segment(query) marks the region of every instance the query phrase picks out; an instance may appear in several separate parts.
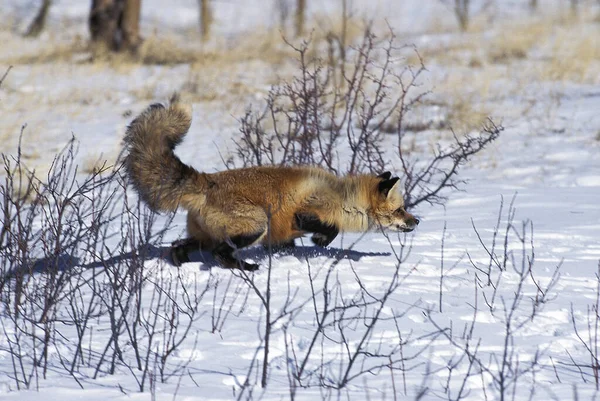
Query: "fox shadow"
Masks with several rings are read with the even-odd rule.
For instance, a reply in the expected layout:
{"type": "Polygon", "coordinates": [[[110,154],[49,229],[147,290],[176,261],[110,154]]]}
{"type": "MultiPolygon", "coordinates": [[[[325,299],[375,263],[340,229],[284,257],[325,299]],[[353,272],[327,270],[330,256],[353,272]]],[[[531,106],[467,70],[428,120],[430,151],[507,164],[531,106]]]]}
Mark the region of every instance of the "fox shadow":
{"type": "MultiPolygon", "coordinates": [[[[244,260],[249,259],[262,266],[266,265],[270,254],[275,260],[283,257],[290,256],[302,261],[309,258],[324,256],[330,259],[346,259],[358,262],[364,257],[377,256],[390,256],[392,252],[367,252],[348,249],[334,248],[325,248],[317,246],[300,246],[278,250],[269,251],[266,247],[257,246],[255,247],[245,248],[237,251],[237,257],[244,260]]],[[[208,270],[213,267],[220,267],[220,264],[214,258],[210,252],[200,250],[189,253],[190,262],[202,262],[201,270],[208,270]]],[[[166,260],[172,264],[170,256],[166,260]]]]}
{"type": "MultiPolygon", "coordinates": [[[[255,247],[245,248],[237,251],[237,256],[241,259],[250,259],[262,265],[266,263],[270,255],[276,259],[287,256],[291,256],[296,258],[300,261],[310,258],[322,256],[333,259],[347,259],[357,262],[363,257],[376,256],[390,256],[391,252],[365,252],[361,251],[337,248],[326,248],[315,246],[302,246],[269,252],[267,247],[257,246],[255,247]]],[[[145,260],[154,259],[160,259],[171,265],[175,265],[171,256],[171,245],[157,246],[149,245],[140,252],[130,252],[116,256],[106,260],[91,263],[81,266],[87,268],[100,268],[112,265],[136,258],[145,260]]],[[[221,265],[213,256],[209,251],[198,250],[189,253],[190,262],[201,263],[200,270],[205,271],[209,270],[214,267],[220,267],[221,265]]]]}
{"type": "Polygon", "coordinates": [[[74,256],[66,252],[51,256],[33,259],[16,267],[5,271],[3,276],[6,279],[21,275],[51,273],[60,273],[71,270],[76,267],[79,266],[85,269],[104,268],[112,266],[128,261],[137,260],[141,262],[156,258],[160,258],[172,262],[170,259],[170,246],[164,246],[160,247],[148,245],[135,251],[126,252],[121,254],[95,261],[86,263],[80,257],[74,256]]]}
{"type": "MultiPolygon", "coordinates": [[[[148,245],[140,249],[120,254],[101,260],[85,263],[79,258],[66,253],[51,257],[36,259],[26,268],[5,272],[5,278],[16,275],[19,271],[23,274],[46,273],[51,271],[58,272],[66,271],[78,266],[85,269],[104,268],[132,261],[141,262],[152,259],[160,259],[169,264],[174,265],[171,255],[171,245],[161,246],[148,245]]],[[[239,250],[236,255],[242,259],[250,259],[262,265],[266,263],[270,255],[276,259],[287,256],[295,257],[300,261],[310,258],[322,256],[333,259],[347,259],[357,262],[363,257],[376,256],[390,256],[391,252],[367,252],[348,249],[334,248],[326,248],[315,246],[302,246],[269,252],[265,247],[258,246],[239,250]]],[[[209,270],[213,267],[221,266],[215,259],[210,252],[199,250],[189,253],[190,262],[201,262],[200,270],[209,270]]]]}

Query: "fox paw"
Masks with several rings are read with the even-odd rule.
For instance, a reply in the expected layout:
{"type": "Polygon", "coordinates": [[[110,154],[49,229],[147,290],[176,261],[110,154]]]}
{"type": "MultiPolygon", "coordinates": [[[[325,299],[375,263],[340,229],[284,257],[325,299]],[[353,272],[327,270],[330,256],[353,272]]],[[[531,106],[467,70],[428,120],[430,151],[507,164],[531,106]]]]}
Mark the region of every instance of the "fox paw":
{"type": "Polygon", "coordinates": [[[312,242],[316,245],[323,247],[327,246],[335,239],[324,234],[319,233],[315,233],[311,238],[312,242]]]}
{"type": "Polygon", "coordinates": [[[259,269],[259,265],[258,264],[250,263],[244,261],[242,262],[241,263],[241,268],[245,271],[251,271],[253,272],[258,270],[259,269]]]}
{"type": "Polygon", "coordinates": [[[171,248],[171,257],[173,264],[174,265],[178,267],[180,266],[184,263],[190,262],[190,259],[188,253],[183,249],[180,247],[176,246],[171,248]]]}

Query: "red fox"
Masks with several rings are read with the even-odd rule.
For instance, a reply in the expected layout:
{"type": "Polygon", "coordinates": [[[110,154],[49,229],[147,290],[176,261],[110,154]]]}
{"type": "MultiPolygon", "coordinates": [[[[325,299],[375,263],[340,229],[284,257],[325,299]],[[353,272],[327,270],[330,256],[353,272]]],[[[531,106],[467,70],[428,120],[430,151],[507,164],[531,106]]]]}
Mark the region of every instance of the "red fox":
{"type": "Polygon", "coordinates": [[[256,244],[271,245],[275,247],[294,247],[294,239],[311,232],[314,244],[325,247],[330,244],[340,231],[363,232],[374,229],[388,229],[407,232],[412,231],[420,221],[404,209],[404,202],[399,190],[399,178],[386,171],[379,175],[360,175],[340,177],[316,167],[291,167],[269,166],[242,168],[213,173],[200,172],[185,164],[172,151],[183,139],[191,124],[191,107],[182,104],[175,95],[167,107],[159,104],[152,105],[129,125],[125,138],[126,149],[125,168],[131,182],[141,198],[154,211],[175,211],[179,206],[187,210],[187,230],[190,238],[173,244],[171,255],[175,266],[189,261],[188,252],[199,249],[210,251],[218,262],[227,268],[258,269],[258,265],[239,260],[235,255],[235,250],[256,244]]]}

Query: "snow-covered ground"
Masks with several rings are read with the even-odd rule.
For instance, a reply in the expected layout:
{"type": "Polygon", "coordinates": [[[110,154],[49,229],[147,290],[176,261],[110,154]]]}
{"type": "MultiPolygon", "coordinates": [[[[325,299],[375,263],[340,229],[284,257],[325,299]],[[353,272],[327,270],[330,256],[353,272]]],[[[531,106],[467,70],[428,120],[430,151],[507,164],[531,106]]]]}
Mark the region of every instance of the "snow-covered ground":
{"type": "MultiPolygon", "coordinates": [[[[489,114],[506,126],[499,139],[461,168],[460,177],[469,182],[451,194],[446,205],[419,206],[415,212],[422,221],[415,233],[385,236],[380,233],[340,235],[327,250],[314,248],[308,239],[291,254],[274,254],[269,275],[269,255],[261,249],[248,249],[241,254],[260,263],[262,268],[251,276],[218,268],[200,252],[179,269],[160,256],[144,263],[148,281],[142,293],[143,319],[169,322],[169,296],[183,306],[187,295],[198,296],[188,335],[167,360],[166,373],[175,372],[164,384],[152,352],[162,350],[167,333],[153,338],[137,333],[151,361],[149,373],[119,365],[113,375],[103,369],[94,380],[92,367],[68,374],[63,362],[75,353],[76,328],[66,323],[57,323],[57,345],[50,350],[47,379],[34,379],[32,389],[17,391],[8,337],[16,335],[0,309],[3,333],[0,337],[0,399],[35,399],[62,399],[161,399],[212,400],[247,399],[365,399],[583,400],[597,399],[597,306],[600,247],[600,27],[588,17],[600,12],[595,2],[581,2],[586,15],[557,27],[538,27],[528,53],[496,64],[489,61],[491,51],[502,44],[512,18],[519,35],[529,18],[523,1],[494,2],[495,10],[478,11],[472,31],[461,34],[453,30],[451,7],[437,1],[355,1],[352,8],[382,25],[384,15],[403,43],[415,43],[429,68],[422,87],[432,90],[431,103],[455,109],[454,116],[489,114]],[[266,389],[261,386],[267,318],[271,321],[266,389]],[[568,73],[557,72],[556,55],[570,56],[568,73]],[[264,305],[270,287],[269,316],[264,305]],[[565,37],[573,38],[562,54],[565,37]],[[155,299],[161,287],[167,297],[155,299]],[[508,260],[504,260],[505,235],[508,260]]],[[[39,40],[25,41],[13,33],[31,17],[33,1],[0,0],[10,19],[0,32],[0,77],[8,63],[15,64],[0,89],[0,151],[14,153],[22,124],[25,164],[43,170],[73,134],[80,143],[79,161],[83,166],[104,157],[114,161],[127,122],[149,104],[193,83],[215,95],[203,101],[195,97],[193,127],[176,154],[200,170],[215,171],[223,168],[223,159],[232,151],[240,117],[248,104],[260,104],[270,85],[294,72],[292,61],[275,65],[259,57],[224,68],[218,67],[90,64],[67,61],[15,63],[15,58],[55,43],[70,43],[69,33],[59,29],[62,23],[84,36],[88,2],[54,0],[47,30],[39,40]],[[232,82],[245,89],[231,95],[232,82]]],[[[276,2],[249,2],[216,0],[216,37],[228,35],[236,41],[240,32],[273,24],[276,2]]],[[[143,0],[143,26],[147,36],[152,29],[173,30],[193,36],[197,19],[196,0],[176,0],[166,7],[159,0],[143,0]]],[[[81,358],[92,366],[112,338],[108,316],[93,318],[83,340],[81,358]]],[[[425,155],[440,132],[411,133],[415,153],[425,155]]],[[[311,15],[336,15],[340,2],[328,1],[321,5],[309,1],[311,15]]],[[[177,214],[163,250],[185,230],[185,214],[177,214]]],[[[570,12],[566,2],[555,1],[542,11],[551,16],[570,12]]],[[[184,309],[177,311],[180,330],[172,341],[180,339],[191,315],[184,309]]],[[[123,359],[132,367],[136,356],[130,342],[123,341],[123,359]]],[[[400,163],[391,156],[389,170],[400,171],[400,163]]],[[[81,293],[82,305],[94,295],[92,290],[81,293]]],[[[93,268],[82,277],[98,274],[93,268]]]]}

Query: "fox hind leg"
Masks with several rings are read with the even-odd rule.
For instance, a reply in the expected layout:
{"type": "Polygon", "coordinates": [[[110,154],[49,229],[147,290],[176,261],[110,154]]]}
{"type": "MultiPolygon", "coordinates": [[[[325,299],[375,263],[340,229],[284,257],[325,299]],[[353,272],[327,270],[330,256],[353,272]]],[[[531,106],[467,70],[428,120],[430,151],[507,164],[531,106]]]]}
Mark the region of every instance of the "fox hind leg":
{"type": "MultiPolygon", "coordinates": [[[[238,235],[219,243],[211,249],[214,258],[226,268],[240,268],[244,270],[253,271],[257,270],[259,266],[255,264],[248,263],[235,257],[234,253],[237,249],[246,247],[252,244],[262,236],[264,232],[247,235],[238,235]]],[[[184,263],[190,262],[189,253],[201,249],[206,249],[209,247],[203,245],[201,241],[195,238],[187,238],[172,243],[171,254],[171,258],[175,266],[180,266],[184,263]]]]}
{"type": "Polygon", "coordinates": [[[259,266],[258,264],[249,263],[235,257],[234,253],[236,249],[243,248],[251,245],[261,238],[266,233],[263,231],[262,231],[251,234],[244,234],[231,237],[217,245],[212,252],[216,260],[222,264],[225,268],[240,268],[247,271],[254,271],[258,270],[259,266]]]}
{"type": "Polygon", "coordinates": [[[194,214],[188,212],[187,219],[187,229],[189,237],[173,242],[171,249],[171,258],[175,266],[180,266],[184,263],[190,262],[189,253],[200,250],[211,250],[214,246],[212,238],[202,229],[198,223],[194,214]]]}
{"type": "Polygon", "coordinates": [[[205,209],[203,216],[203,227],[213,240],[212,254],[217,261],[227,268],[240,268],[244,270],[254,271],[258,269],[258,265],[246,262],[237,258],[235,255],[236,250],[247,247],[259,242],[267,234],[268,220],[266,213],[262,208],[251,205],[239,205],[233,210],[223,209],[215,207],[205,209]]]}

